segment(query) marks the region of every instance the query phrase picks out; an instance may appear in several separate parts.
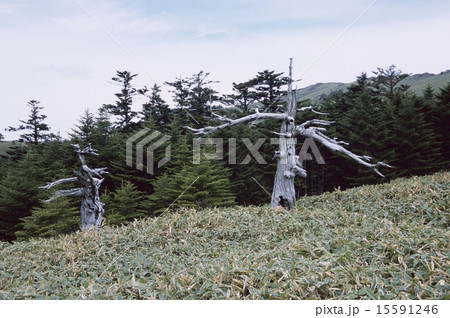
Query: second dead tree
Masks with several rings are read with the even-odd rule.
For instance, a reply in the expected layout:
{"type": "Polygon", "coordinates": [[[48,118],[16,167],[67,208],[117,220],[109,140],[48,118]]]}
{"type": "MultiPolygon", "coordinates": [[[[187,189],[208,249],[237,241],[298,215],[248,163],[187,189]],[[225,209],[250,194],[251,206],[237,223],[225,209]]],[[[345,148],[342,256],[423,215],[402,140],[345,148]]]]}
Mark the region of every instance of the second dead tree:
{"type": "Polygon", "coordinates": [[[99,190],[100,186],[104,179],[103,179],[102,175],[107,173],[105,168],[90,169],[86,164],[85,155],[98,155],[97,150],[93,149],[90,144],[81,151],[79,144],[74,144],[73,146],[80,160],[81,164],[80,171],[74,171],[76,177],[61,179],[41,187],[41,189],[49,189],[55,186],[66,183],[75,182],[79,184],[78,188],[66,190],[57,190],[54,194],[47,202],[59,197],[68,196],[81,196],[82,198],[81,206],[80,210],[81,214],[81,229],[84,230],[94,228],[98,230],[102,224],[104,211],[104,203],[100,202],[99,190]]]}

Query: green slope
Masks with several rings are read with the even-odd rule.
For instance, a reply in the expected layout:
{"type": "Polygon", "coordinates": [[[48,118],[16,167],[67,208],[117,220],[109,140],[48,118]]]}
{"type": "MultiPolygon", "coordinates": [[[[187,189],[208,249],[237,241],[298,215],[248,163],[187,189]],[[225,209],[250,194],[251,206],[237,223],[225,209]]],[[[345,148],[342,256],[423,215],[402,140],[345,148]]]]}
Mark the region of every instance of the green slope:
{"type": "Polygon", "coordinates": [[[186,210],[116,228],[104,228],[101,233],[78,233],[54,239],[41,239],[11,244],[0,242],[0,299],[62,298],[67,299],[348,299],[435,299],[450,298],[449,274],[450,268],[449,241],[450,171],[430,176],[396,180],[388,184],[369,186],[299,200],[298,209],[290,211],[265,207],[243,207],[197,211],[186,210]]]}
{"type": "Polygon", "coordinates": [[[412,85],[409,90],[420,95],[429,83],[434,89],[435,93],[439,93],[439,88],[443,88],[450,80],[450,71],[446,71],[441,73],[437,75],[427,73],[421,74],[413,75],[403,80],[401,83],[402,84],[412,85]]]}
{"type": "MultiPolygon", "coordinates": [[[[399,83],[410,85],[409,91],[420,95],[429,83],[434,89],[435,93],[439,93],[439,88],[443,88],[450,80],[450,70],[436,75],[428,73],[412,75],[399,83]]],[[[310,99],[314,101],[320,100],[320,98],[334,91],[344,91],[353,83],[319,83],[297,90],[297,99],[310,99]]]]}
{"type": "Polygon", "coordinates": [[[316,100],[320,100],[320,98],[325,96],[335,91],[345,91],[350,84],[340,83],[319,83],[312,85],[305,88],[299,89],[296,94],[298,100],[310,99],[314,101],[316,100]]]}

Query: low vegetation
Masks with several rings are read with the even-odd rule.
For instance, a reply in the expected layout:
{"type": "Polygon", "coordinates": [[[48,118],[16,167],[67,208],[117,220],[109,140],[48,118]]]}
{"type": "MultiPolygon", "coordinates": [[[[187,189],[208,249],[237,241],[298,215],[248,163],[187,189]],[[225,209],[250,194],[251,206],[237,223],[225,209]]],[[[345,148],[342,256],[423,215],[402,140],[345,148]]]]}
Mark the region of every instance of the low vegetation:
{"type": "Polygon", "coordinates": [[[35,239],[28,241],[0,244],[0,299],[302,299],[450,299],[449,204],[450,172],[443,172],[428,176],[394,180],[388,184],[362,187],[300,199],[297,208],[289,212],[267,207],[246,207],[194,210],[181,210],[119,227],[106,227],[100,233],[80,232],[52,239],[35,239]]]}

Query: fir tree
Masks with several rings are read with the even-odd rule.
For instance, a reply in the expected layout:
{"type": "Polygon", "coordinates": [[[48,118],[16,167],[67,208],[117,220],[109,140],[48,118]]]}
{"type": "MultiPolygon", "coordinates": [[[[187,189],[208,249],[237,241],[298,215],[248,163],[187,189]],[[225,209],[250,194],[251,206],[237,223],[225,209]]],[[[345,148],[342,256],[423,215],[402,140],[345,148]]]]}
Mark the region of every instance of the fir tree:
{"type": "Polygon", "coordinates": [[[202,71],[188,78],[178,78],[173,82],[164,83],[172,88],[171,93],[173,93],[173,99],[178,109],[178,113],[182,120],[183,125],[188,124],[193,124],[196,126],[205,125],[211,116],[211,109],[214,103],[222,99],[217,94],[217,92],[210,87],[211,84],[218,83],[208,79],[209,74],[202,71]]]}
{"type": "Polygon", "coordinates": [[[380,92],[384,94],[388,97],[392,99],[394,96],[395,90],[399,90],[405,92],[409,87],[409,85],[402,85],[398,88],[397,86],[400,82],[409,76],[409,74],[405,74],[400,70],[396,69],[396,65],[392,65],[385,69],[381,68],[377,68],[377,71],[372,72],[377,76],[375,79],[375,86],[380,92]]]}
{"type": "Polygon", "coordinates": [[[114,192],[105,194],[102,198],[105,204],[105,216],[106,224],[111,225],[118,225],[144,217],[148,215],[142,207],[144,197],[144,193],[138,191],[136,186],[130,182],[124,182],[122,183],[121,187],[114,192]]]}
{"type": "Polygon", "coordinates": [[[29,178],[29,176],[23,175],[25,171],[21,172],[17,169],[9,171],[0,183],[0,240],[6,240],[10,241],[16,239],[15,232],[22,229],[20,223],[22,218],[30,215],[31,209],[39,204],[40,201],[38,195],[38,185],[36,181],[29,178]]]}
{"type": "Polygon", "coordinates": [[[396,127],[395,134],[397,138],[397,144],[398,162],[393,163],[397,168],[397,176],[401,176],[422,175],[436,171],[436,163],[440,161],[441,156],[440,151],[441,144],[435,134],[432,125],[425,121],[425,117],[420,100],[414,96],[407,96],[397,91],[394,98],[394,103],[397,109],[396,114],[396,127]]]}
{"type": "Polygon", "coordinates": [[[30,114],[27,120],[19,120],[22,124],[18,127],[9,127],[8,130],[11,131],[29,131],[21,135],[20,136],[19,143],[13,145],[7,152],[9,159],[16,161],[23,159],[27,152],[31,148],[24,146],[23,142],[28,146],[38,145],[41,142],[50,140],[55,137],[52,133],[47,133],[50,129],[48,125],[44,121],[47,116],[40,113],[43,108],[37,105],[41,102],[34,100],[30,100],[27,105],[30,107],[30,114]]]}
{"type": "Polygon", "coordinates": [[[163,168],[165,173],[168,173],[172,175],[178,172],[187,165],[191,165],[193,161],[192,157],[193,155],[193,150],[192,148],[193,140],[191,135],[183,134],[177,130],[181,127],[177,127],[176,124],[171,126],[171,130],[170,134],[171,138],[170,142],[171,144],[171,159],[166,164],[163,168]]]}
{"type": "Polygon", "coordinates": [[[254,82],[251,80],[243,83],[233,83],[233,90],[237,93],[224,96],[224,101],[226,104],[231,105],[235,107],[240,110],[244,114],[248,114],[250,110],[250,106],[257,101],[258,95],[254,88],[254,82]]]}
{"type": "Polygon", "coordinates": [[[152,119],[156,125],[159,131],[166,131],[168,126],[170,122],[170,117],[171,111],[169,107],[166,103],[161,96],[161,88],[156,83],[152,89],[151,94],[148,98],[147,103],[143,104],[143,108],[141,113],[143,116],[143,121],[148,121],[152,119]]]}
{"type": "Polygon", "coordinates": [[[153,215],[158,215],[170,209],[172,203],[176,200],[177,196],[172,193],[172,189],[173,179],[176,176],[166,172],[157,178],[153,183],[154,191],[148,198],[144,204],[145,208],[153,215]]]}
{"type": "MultiPolygon", "coordinates": [[[[358,153],[379,159],[392,164],[397,156],[395,151],[397,139],[393,140],[395,136],[393,131],[394,117],[394,111],[388,101],[381,98],[376,85],[369,81],[367,74],[362,73],[346,92],[334,92],[322,102],[321,110],[329,114],[329,119],[335,122],[327,129],[339,140],[345,140],[358,153]]],[[[358,186],[363,184],[386,181],[391,177],[394,169],[386,172],[386,178],[381,179],[355,165],[350,161],[319,146],[320,150],[326,160],[324,191],[332,191],[338,187],[343,189],[353,186],[358,186]]]]}
{"type": "Polygon", "coordinates": [[[450,118],[450,82],[448,82],[446,86],[440,90],[436,97],[436,114],[434,117],[433,125],[438,136],[442,143],[441,149],[441,153],[444,161],[444,166],[446,169],[450,169],[450,124],[449,126],[450,118]]]}
{"type": "Polygon", "coordinates": [[[11,147],[7,150],[6,151],[6,155],[1,155],[0,158],[5,159],[7,160],[5,161],[17,162],[23,159],[27,152],[29,148],[29,146],[22,142],[12,141],[12,143],[11,147]]]}
{"type": "Polygon", "coordinates": [[[30,100],[27,105],[30,107],[30,114],[27,120],[19,120],[23,124],[16,128],[10,126],[9,129],[11,131],[20,131],[25,130],[30,132],[21,135],[19,141],[24,142],[28,144],[32,144],[36,145],[41,142],[51,139],[54,135],[47,133],[50,129],[48,125],[44,121],[47,116],[40,114],[40,111],[44,108],[37,105],[41,102],[34,100],[30,100]]]}
{"type": "Polygon", "coordinates": [[[264,111],[270,112],[271,111],[276,111],[282,102],[280,98],[285,92],[280,88],[289,83],[289,79],[286,77],[282,77],[283,73],[275,73],[275,71],[265,70],[261,72],[258,72],[257,76],[253,79],[251,81],[257,92],[257,97],[260,102],[264,105],[264,111]]]}
{"type": "Polygon", "coordinates": [[[96,128],[96,120],[94,114],[87,109],[83,114],[78,121],[79,123],[75,125],[76,129],[72,129],[72,133],[69,134],[72,139],[74,143],[84,146],[94,141],[94,136],[96,128]]]}
{"type": "Polygon", "coordinates": [[[155,184],[155,193],[149,197],[149,207],[157,214],[165,211],[182,207],[202,208],[211,207],[229,206],[235,204],[235,198],[231,191],[231,184],[227,177],[228,171],[224,169],[218,169],[210,160],[202,159],[199,165],[189,165],[184,167],[177,173],[173,177],[166,174],[160,177],[155,184]]]}
{"type": "MultiPolygon", "coordinates": [[[[376,160],[392,163],[395,159],[395,152],[391,147],[392,143],[389,139],[391,134],[388,131],[393,123],[393,118],[391,118],[367,78],[365,74],[357,78],[357,83],[351,92],[353,99],[353,105],[347,112],[341,120],[340,124],[344,129],[345,139],[357,153],[367,156],[375,157],[376,160]]],[[[358,166],[354,169],[354,165],[347,160],[344,164],[345,174],[344,178],[349,181],[349,186],[358,186],[366,184],[370,184],[385,181],[363,169],[358,166]]]]}
{"type": "Polygon", "coordinates": [[[116,77],[113,77],[112,80],[121,86],[121,91],[115,94],[118,99],[115,104],[110,104],[104,105],[104,109],[111,113],[112,115],[116,116],[116,127],[122,132],[128,132],[134,128],[132,120],[139,114],[132,110],[133,97],[137,95],[143,95],[148,91],[145,87],[141,89],[137,89],[133,87],[131,83],[134,78],[138,74],[132,74],[127,71],[116,71],[116,77]]]}
{"type": "Polygon", "coordinates": [[[96,145],[97,148],[101,148],[107,144],[109,139],[114,133],[114,128],[112,123],[110,119],[110,116],[107,110],[104,107],[100,108],[96,117],[95,116],[94,130],[92,133],[92,143],[96,145]]]}
{"type": "Polygon", "coordinates": [[[272,126],[277,123],[270,121],[259,123],[257,127],[251,127],[247,125],[236,125],[227,130],[220,131],[220,135],[213,135],[216,137],[220,137],[225,140],[224,147],[225,154],[224,159],[228,161],[226,166],[230,171],[231,175],[230,178],[233,193],[236,193],[236,200],[239,205],[260,205],[266,203],[270,197],[267,193],[273,186],[275,159],[274,161],[273,154],[276,149],[276,145],[270,143],[269,139],[265,138],[268,132],[276,131],[277,127],[272,126]],[[260,164],[250,153],[248,148],[243,141],[243,138],[247,138],[254,145],[261,137],[266,139],[258,151],[267,164],[260,164]],[[230,149],[229,142],[234,139],[235,141],[235,149],[230,149]],[[250,161],[243,163],[247,156],[250,156],[250,161]],[[236,159],[230,162],[232,156],[236,159]],[[229,150],[236,151],[229,154],[229,150]]]}
{"type": "Polygon", "coordinates": [[[79,207],[76,207],[73,202],[71,202],[69,198],[60,198],[44,203],[43,207],[38,207],[33,209],[30,216],[23,218],[21,224],[23,229],[18,231],[15,233],[18,239],[28,239],[32,237],[51,237],[59,235],[71,233],[79,229],[79,207]]]}
{"type": "Polygon", "coordinates": [[[33,208],[42,206],[41,200],[45,195],[44,191],[40,191],[38,187],[44,185],[47,181],[67,175],[73,166],[74,162],[70,155],[70,146],[68,141],[55,140],[31,147],[22,160],[8,166],[3,178],[0,182],[0,239],[11,240],[15,240],[15,232],[22,230],[21,219],[30,215],[33,208]]]}

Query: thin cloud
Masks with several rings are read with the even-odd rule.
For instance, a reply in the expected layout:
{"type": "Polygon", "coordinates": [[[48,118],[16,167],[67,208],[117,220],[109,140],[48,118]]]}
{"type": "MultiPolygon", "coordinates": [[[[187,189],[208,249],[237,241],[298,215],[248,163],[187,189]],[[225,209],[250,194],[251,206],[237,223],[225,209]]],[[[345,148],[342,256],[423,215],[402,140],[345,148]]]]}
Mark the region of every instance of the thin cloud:
{"type": "MultiPolygon", "coordinates": [[[[229,94],[233,82],[246,81],[265,69],[286,72],[290,56],[294,58],[294,76],[299,76],[373,0],[311,1],[288,0],[270,1],[247,0],[209,1],[200,0],[172,1],[77,0],[113,35],[160,84],[178,77],[189,76],[203,70],[211,74],[211,79],[220,81],[216,90],[229,94]]],[[[151,82],[137,64],[72,0],[64,1],[57,0],[39,1],[17,0],[0,4],[0,42],[4,44],[0,52],[3,73],[0,82],[2,88],[0,130],[8,138],[3,129],[26,117],[26,102],[30,99],[41,100],[50,126],[56,131],[68,132],[87,106],[93,109],[114,101],[116,88],[107,83],[116,70],[128,70],[139,75],[134,83],[137,87],[150,86],[151,82]]],[[[352,81],[361,73],[394,64],[407,73],[430,72],[436,73],[449,69],[448,58],[449,47],[444,40],[450,27],[450,3],[443,1],[393,1],[379,0],[310,70],[299,84],[299,88],[317,82],[340,81],[352,81]]],[[[171,95],[163,91],[165,100],[171,104],[171,95]]]]}
{"type": "Polygon", "coordinates": [[[145,16],[133,10],[117,10],[111,8],[109,12],[103,10],[99,12],[95,11],[89,13],[97,19],[110,33],[118,33],[136,35],[143,35],[155,33],[164,33],[178,31],[178,23],[167,17],[162,17],[158,15],[149,16],[145,16]]]}
{"type": "MultiPolygon", "coordinates": [[[[136,35],[163,34],[178,31],[178,23],[169,17],[165,17],[158,14],[157,15],[145,16],[133,9],[124,7],[119,9],[117,6],[105,5],[95,7],[85,6],[86,9],[92,17],[102,25],[110,33],[122,35],[136,35]]],[[[68,14],[52,18],[54,22],[69,29],[76,30],[80,33],[85,32],[90,32],[98,30],[98,25],[84,12],[78,7],[76,7],[68,14]]]]}
{"type": "Polygon", "coordinates": [[[218,36],[229,35],[237,33],[237,29],[235,28],[202,28],[198,30],[197,31],[196,36],[199,37],[205,37],[218,36]]]}
{"type": "Polygon", "coordinates": [[[33,73],[38,76],[42,76],[44,74],[48,74],[49,76],[61,78],[63,79],[68,78],[83,79],[87,79],[92,76],[93,72],[92,68],[86,65],[60,65],[51,64],[47,65],[42,65],[30,70],[30,73],[33,73]]]}
{"type": "Polygon", "coordinates": [[[16,6],[17,5],[11,4],[0,4],[0,14],[11,14],[15,12],[16,6]]]}

